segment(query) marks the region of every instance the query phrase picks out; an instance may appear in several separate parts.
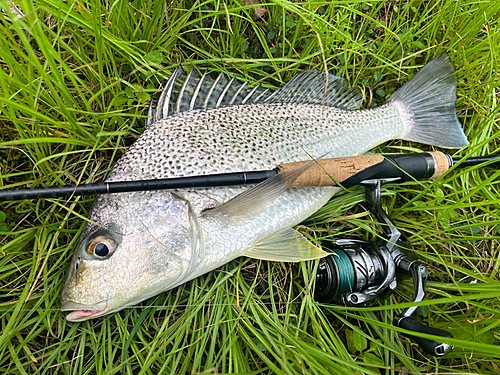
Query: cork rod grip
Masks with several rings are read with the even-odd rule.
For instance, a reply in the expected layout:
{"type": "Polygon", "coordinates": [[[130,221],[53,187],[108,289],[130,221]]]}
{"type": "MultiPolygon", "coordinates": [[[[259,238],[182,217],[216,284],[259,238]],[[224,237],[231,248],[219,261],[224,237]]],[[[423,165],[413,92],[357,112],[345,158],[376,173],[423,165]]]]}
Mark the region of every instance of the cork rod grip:
{"type": "MultiPolygon", "coordinates": [[[[316,187],[342,185],[348,188],[365,180],[374,179],[390,179],[401,182],[418,179],[433,179],[437,178],[447,171],[452,164],[446,153],[436,151],[416,154],[368,155],[320,160],[317,164],[312,166],[300,175],[293,183],[292,187],[316,187]]],[[[283,164],[278,166],[282,173],[312,161],[283,164]]]]}
{"type": "MultiPolygon", "coordinates": [[[[294,187],[307,187],[336,186],[336,182],[341,183],[350,177],[369,167],[376,165],[384,161],[383,155],[364,155],[362,156],[350,157],[320,160],[317,165],[312,166],[296,179],[292,185],[294,187]]],[[[278,167],[282,173],[306,163],[310,163],[310,161],[305,162],[297,162],[278,165],[278,167]]]]}
{"type": "Polygon", "coordinates": [[[437,151],[432,151],[434,152],[427,152],[434,158],[435,164],[435,170],[434,174],[429,178],[431,179],[435,179],[437,178],[446,172],[450,167],[450,162],[447,155],[445,153],[437,151]]]}

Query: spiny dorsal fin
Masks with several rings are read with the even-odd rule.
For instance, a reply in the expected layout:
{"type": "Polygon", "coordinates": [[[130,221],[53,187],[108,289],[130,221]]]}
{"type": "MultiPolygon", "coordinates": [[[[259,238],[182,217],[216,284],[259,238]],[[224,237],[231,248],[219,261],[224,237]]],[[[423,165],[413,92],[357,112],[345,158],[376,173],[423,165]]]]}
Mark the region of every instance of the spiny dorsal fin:
{"type": "Polygon", "coordinates": [[[166,84],[155,107],[153,103],[150,106],[146,123],[146,127],[163,118],[179,113],[190,110],[215,108],[223,106],[253,103],[256,99],[260,99],[267,96],[268,90],[259,85],[252,88],[247,88],[247,82],[240,82],[234,78],[228,81],[222,73],[214,80],[207,73],[200,77],[192,69],[188,75],[180,65],[174,72],[166,84]]]}
{"type": "Polygon", "coordinates": [[[247,88],[247,82],[240,82],[234,78],[227,80],[222,73],[214,80],[209,75],[205,74],[200,78],[192,69],[188,75],[180,65],[173,73],[161,94],[156,107],[150,106],[146,123],[146,127],[159,120],[175,114],[190,110],[214,108],[231,105],[258,103],[295,103],[324,105],[349,110],[358,109],[362,102],[362,95],[356,87],[349,88],[346,80],[328,73],[328,84],[324,73],[311,70],[302,72],[298,74],[282,88],[271,94],[268,90],[259,85],[253,88],[247,88]],[[325,86],[327,87],[325,96],[325,86]]]}
{"type": "Polygon", "coordinates": [[[160,119],[168,116],[173,113],[174,104],[176,101],[176,96],[175,92],[179,93],[175,88],[177,81],[177,90],[179,85],[179,82],[183,82],[186,78],[186,74],[183,68],[180,65],[173,73],[162,92],[158,100],[156,107],[154,107],[153,100],[150,106],[145,124],[146,128],[160,119]]]}

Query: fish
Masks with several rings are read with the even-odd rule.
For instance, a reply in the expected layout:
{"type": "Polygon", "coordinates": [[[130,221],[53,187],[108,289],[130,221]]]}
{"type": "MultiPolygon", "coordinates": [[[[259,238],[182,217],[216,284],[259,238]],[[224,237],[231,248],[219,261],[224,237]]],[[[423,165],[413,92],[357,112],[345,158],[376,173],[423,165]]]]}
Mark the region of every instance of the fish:
{"type": "MultiPolygon", "coordinates": [[[[455,109],[457,80],[454,67],[448,55],[442,54],[433,59],[378,108],[358,110],[364,99],[358,87],[350,87],[346,79],[311,69],[298,73],[282,89],[272,92],[259,86],[251,88],[235,79],[227,80],[222,74],[214,79],[207,74],[200,77],[192,70],[188,73],[181,67],[176,69],[166,84],[156,106],[150,106],[144,132],[116,163],[106,181],[129,181],[269,169],[277,165],[323,157],[342,157],[360,155],[389,140],[400,139],[447,148],[461,148],[468,144],[455,109]]],[[[68,311],[67,321],[78,322],[106,315],[131,306],[209,272],[240,256],[273,261],[294,262],[321,258],[327,254],[293,228],[321,208],[341,188],[335,187],[290,188],[290,182],[304,171],[291,171],[289,175],[269,179],[258,185],[248,186],[165,190],[101,195],[96,198],[68,269],[61,296],[61,311],[68,311]]]]}

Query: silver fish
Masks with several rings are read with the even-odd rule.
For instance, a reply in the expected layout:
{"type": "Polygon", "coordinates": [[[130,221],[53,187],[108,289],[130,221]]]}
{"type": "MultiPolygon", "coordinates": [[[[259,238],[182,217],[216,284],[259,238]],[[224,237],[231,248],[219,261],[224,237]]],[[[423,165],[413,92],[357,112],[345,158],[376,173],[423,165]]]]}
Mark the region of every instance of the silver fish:
{"type": "MultiPolygon", "coordinates": [[[[453,65],[447,55],[440,55],[429,63],[383,105],[375,109],[357,110],[363,100],[358,88],[349,88],[345,79],[315,71],[304,71],[279,90],[271,94],[259,86],[251,89],[233,79],[229,83],[220,75],[215,81],[207,75],[200,78],[179,68],[167,83],[156,108],[151,108],[146,130],[116,164],[106,181],[119,181],[176,177],[274,168],[277,164],[306,160],[311,156],[343,157],[362,154],[385,141],[398,138],[449,148],[460,148],[468,143],[456,115],[456,79],[453,65]]],[[[233,187],[125,193],[99,196],[95,202],[68,271],[62,294],[62,310],[71,312],[66,318],[71,321],[82,321],[117,311],[186,282],[243,255],[260,259],[280,261],[297,261],[319,258],[325,254],[292,228],[323,206],[340,189],[336,188],[288,188],[287,179],[272,179],[253,187],[233,187]]]]}

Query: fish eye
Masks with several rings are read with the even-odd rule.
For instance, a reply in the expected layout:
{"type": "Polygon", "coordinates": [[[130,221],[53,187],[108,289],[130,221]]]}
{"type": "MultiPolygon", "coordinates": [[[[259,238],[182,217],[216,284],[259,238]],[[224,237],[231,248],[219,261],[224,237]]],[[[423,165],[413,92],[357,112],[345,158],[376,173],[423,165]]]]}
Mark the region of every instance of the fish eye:
{"type": "Polygon", "coordinates": [[[109,254],[109,250],[108,246],[104,243],[98,243],[95,247],[94,251],[96,256],[104,257],[108,255],[109,254]]]}
{"type": "Polygon", "coordinates": [[[95,257],[99,259],[105,259],[109,257],[113,253],[116,248],[116,241],[108,236],[102,235],[96,237],[90,242],[86,248],[86,252],[90,255],[95,257]]]}

